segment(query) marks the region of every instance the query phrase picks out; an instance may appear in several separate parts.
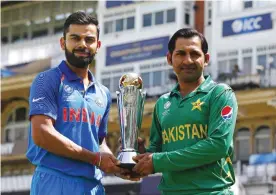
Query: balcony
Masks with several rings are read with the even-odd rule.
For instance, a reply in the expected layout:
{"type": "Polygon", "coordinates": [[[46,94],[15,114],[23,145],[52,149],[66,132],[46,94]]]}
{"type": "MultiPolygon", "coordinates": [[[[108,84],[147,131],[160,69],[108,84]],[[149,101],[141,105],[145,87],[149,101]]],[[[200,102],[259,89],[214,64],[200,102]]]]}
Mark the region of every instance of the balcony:
{"type": "Polygon", "coordinates": [[[258,74],[237,75],[235,75],[231,74],[233,73],[222,73],[218,76],[217,81],[220,82],[228,84],[230,86],[235,90],[243,90],[248,89],[259,88],[276,87],[276,69],[274,68],[270,68],[272,69],[267,69],[262,72],[258,74]]]}
{"type": "Polygon", "coordinates": [[[62,35],[60,34],[54,34],[56,35],[42,37],[15,43],[2,46],[1,55],[2,56],[1,60],[1,64],[4,66],[10,66],[29,62],[44,59],[49,57],[53,59],[63,54],[62,50],[60,49],[59,40],[62,35]]]}

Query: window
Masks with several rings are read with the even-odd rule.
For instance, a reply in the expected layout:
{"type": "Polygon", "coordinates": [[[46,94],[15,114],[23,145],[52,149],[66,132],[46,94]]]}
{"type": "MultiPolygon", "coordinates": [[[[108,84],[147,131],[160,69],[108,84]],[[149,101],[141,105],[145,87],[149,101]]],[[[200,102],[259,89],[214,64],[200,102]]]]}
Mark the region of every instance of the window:
{"type": "Polygon", "coordinates": [[[184,20],[186,25],[190,25],[190,14],[189,13],[185,13],[184,18],[184,20]]]}
{"type": "Polygon", "coordinates": [[[27,108],[23,107],[22,107],[15,109],[10,115],[7,121],[7,124],[4,130],[5,134],[5,142],[10,143],[8,142],[12,142],[16,140],[23,140],[27,139],[28,128],[29,124],[28,117],[28,113],[27,108]]]}
{"type": "Polygon", "coordinates": [[[25,121],[27,118],[26,119],[27,109],[23,107],[21,108],[16,109],[15,114],[15,120],[16,122],[25,121]]]}
{"type": "Polygon", "coordinates": [[[123,31],[124,20],[122,19],[118,19],[120,20],[116,20],[116,32],[123,31]]]}
{"type": "Polygon", "coordinates": [[[162,84],[162,79],[161,81],[162,77],[162,72],[160,71],[155,71],[157,72],[153,72],[153,86],[161,86],[162,84]]]}
{"type": "Polygon", "coordinates": [[[124,18],[116,19],[118,20],[104,22],[104,34],[107,34],[115,32],[122,32],[122,31],[130,29],[134,29],[135,25],[135,18],[133,15],[132,17],[124,18]]]}
{"type": "Polygon", "coordinates": [[[190,1],[185,1],[184,8],[184,24],[189,25],[192,23],[190,21],[191,17],[190,19],[192,7],[192,2],[190,1]]]}
{"type": "Polygon", "coordinates": [[[171,78],[172,76],[170,75],[174,74],[175,75],[174,71],[172,70],[174,69],[169,69],[165,71],[165,78],[164,76],[165,80],[165,85],[171,84],[175,84],[175,81],[171,78]]]}
{"type": "Polygon", "coordinates": [[[251,74],[252,70],[252,57],[244,57],[243,60],[243,71],[241,71],[245,74],[251,74]]]}
{"type": "Polygon", "coordinates": [[[264,73],[266,66],[266,55],[259,55],[257,60],[258,62],[257,66],[258,64],[258,72],[260,73],[264,73]]]}
{"type": "Polygon", "coordinates": [[[104,78],[106,79],[102,79],[102,84],[108,88],[109,90],[110,88],[110,78],[104,78]]]}
{"type": "Polygon", "coordinates": [[[121,77],[122,76],[117,76],[119,77],[115,77],[111,80],[113,81],[112,87],[113,86],[111,90],[112,92],[116,92],[119,88],[119,81],[121,77]]]}
{"type": "Polygon", "coordinates": [[[135,25],[135,22],[134,17],[128,17],[127,20],[127,29],[133,29],[135,25]]]}
{"type": "Polygon", "coordinates": [[[229,62],[229,68],[231,73],[233,73],[234,69],[234,66],[237,65],[237,59],[230,59],[229,62]]]}
{"type": "Polygon", "coordinates": [[[41,29],[43,30],[38,30],[33,32],[32,37],[33,38],[35,38],[45,36],[48,34],[48,29],[41,29]]]}
{"type": "Polygon", "coordinates": [[[107,21],[109,22],[105,22],[104,25],[104,34],[112,33],[113,31],[113,21],[107,21]]]}
{"type": "Polygon", "coordinates": [[[270,54],[269,58],[269,62],[270,68],[272,68],[276,69],[276,53],[272,53],[274,54],[270,54]]]}
{"type": "Polygon", "coordinates": [[[175,22],[175,9],[169,9],[171,10],[167,10],[167,22],[166,20],[167,23],[174,22],[175,22]]]}
{"type": "Polygon", "coordinates": [[[7,124],[14,122],[13,121],[13,114],[14,113],[10,114],[9,119],[8,117],[7,124]]]}
{"type": "Polygon", "coordinates": [[[63,26],[57,26],[55,27],[54,28],[54,34],[56,34],[62,32],[63,32],[63,26]]]}
{"type": "Polygon", "coordinates": [[[143,15],[143,27],[151,26],[152,24],[152,14],[150,13],[151,14],[147,14],[143,15]]]}
{"type": "Polygon", "coordinates": [[[207,24],[208,26],[212,24],[212,10],[210,7],[208,10],[208,20],[207,24]]]}
{"type": "Polygon", "coordinates": [[[156,12],[155,15],[155,24],[158,25],[165,23],[164,22],[164,12],[162,11],[158,12],[156,12]]]}
{"type": "Polygon", "coordinates": [[[253,1],[247,0],[245,0],[243,3],[244,7],[243,5],[244,9],[252,8],[253,6],[253,1]]]}
{"type": "Polygon", "coordinates": [[[227,67],[227,61],[225,60],[221,60],[223,61],[219,61],[218,64],[218,71],[219,75],[221,73],[229,73],[227,67]]]}
{"type": "Polygon", "coordinates": [[[235,150],[236,160],[248,161],[250,154],[250,134],[249,129],[245,128],[238,130],[238,131],[235,137],[235,150]]]}
{"type": "Polygon", "coordinates": [[[5,134],[5,142],[7,143],[12,142],[11,130],[10,129],[6,129],[5,134]]]}
{"type": "Polygon", "coordinates": [[[255,138],[255,152],[258,153],[267,153],[271,152],[270,149],[270,129],[267,127],[261,127],[256,131],[255,138]]]}
{"type": "Polygon", "coordinates": [[[148,72],[146,73],[142,73],[141,75],[143,82],[144,88],[149,88],[150,86],[150,73],[148,72]]]}

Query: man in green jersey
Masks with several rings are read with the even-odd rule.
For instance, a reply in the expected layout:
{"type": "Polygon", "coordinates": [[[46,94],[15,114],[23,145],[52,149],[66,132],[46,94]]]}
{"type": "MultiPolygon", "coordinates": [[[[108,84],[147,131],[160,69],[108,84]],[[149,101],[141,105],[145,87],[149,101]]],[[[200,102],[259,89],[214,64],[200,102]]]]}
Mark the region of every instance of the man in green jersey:
{"type": "Polygon", "coordinates": [[[172,66],[177,77],[178,82],[174,89],[170,92],[161,96],[157,101],[153,113],[152,126],[150,132],[150,144],[147,149],[140,145],[140,154],[133,159],[138,163],[132,170],[144,176],[154,173],[161,172],[162,178],[158,188],[165,195],[181,195],[210,194],[214,195],[227,194],[233,194],[229,187],[234,184],[235,179],[232,162],[233,154],[233,136],[238,109],[235,95],[232,89],[228,85],[215,83],[209,76],[203,77],[203,71],[209,61],[210,57],[208,53],[208,43],[202,34],[192,29],[180,29],[173,35],[168,44],[167,62],[172,66]]]}

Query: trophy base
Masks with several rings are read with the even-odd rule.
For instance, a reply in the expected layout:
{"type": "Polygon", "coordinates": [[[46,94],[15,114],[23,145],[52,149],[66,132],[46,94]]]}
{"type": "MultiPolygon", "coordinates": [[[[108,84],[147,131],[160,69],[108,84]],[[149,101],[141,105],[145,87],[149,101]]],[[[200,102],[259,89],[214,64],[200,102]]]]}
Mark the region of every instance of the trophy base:
{"type": "Polygon", "coordinates": [[[118,156],[117,158],[120,162],[120,165],[117,165],[122,168],[127,169],[130,171],[130,176],[134,178],[137,177],[139,177],[139,174],[132,171],[133,167],[137,164],[135,163],[137,162],[133,161],[132,157],[137,156],[138,153],[135,151],[121,151],[118,156]]]}

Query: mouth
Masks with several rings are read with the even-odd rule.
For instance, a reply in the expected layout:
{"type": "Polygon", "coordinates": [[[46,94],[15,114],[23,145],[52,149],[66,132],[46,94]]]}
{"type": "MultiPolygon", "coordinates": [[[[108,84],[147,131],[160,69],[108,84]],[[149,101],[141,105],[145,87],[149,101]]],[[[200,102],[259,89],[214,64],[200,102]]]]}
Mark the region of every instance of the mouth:
{"type": "Polygon", "coordinates": [[[89,50],[85,49],[83,50],[75,50],[73,53],[78,56],[81,57],[89,57],[90,55],[90,54],[89,50]]]}
{"type": "Polygon", "coordinates": [[[187,67],[183,67],[179,69],[181,70],[181,71],[189,73],[196,71],[196,68],[187,67]]]}
{"type": "Polygon", "coordinates": [[[74,54],[80,57],[88,57],[91,55],[89,53],[85,52],[74,52],[74,54]]]}

